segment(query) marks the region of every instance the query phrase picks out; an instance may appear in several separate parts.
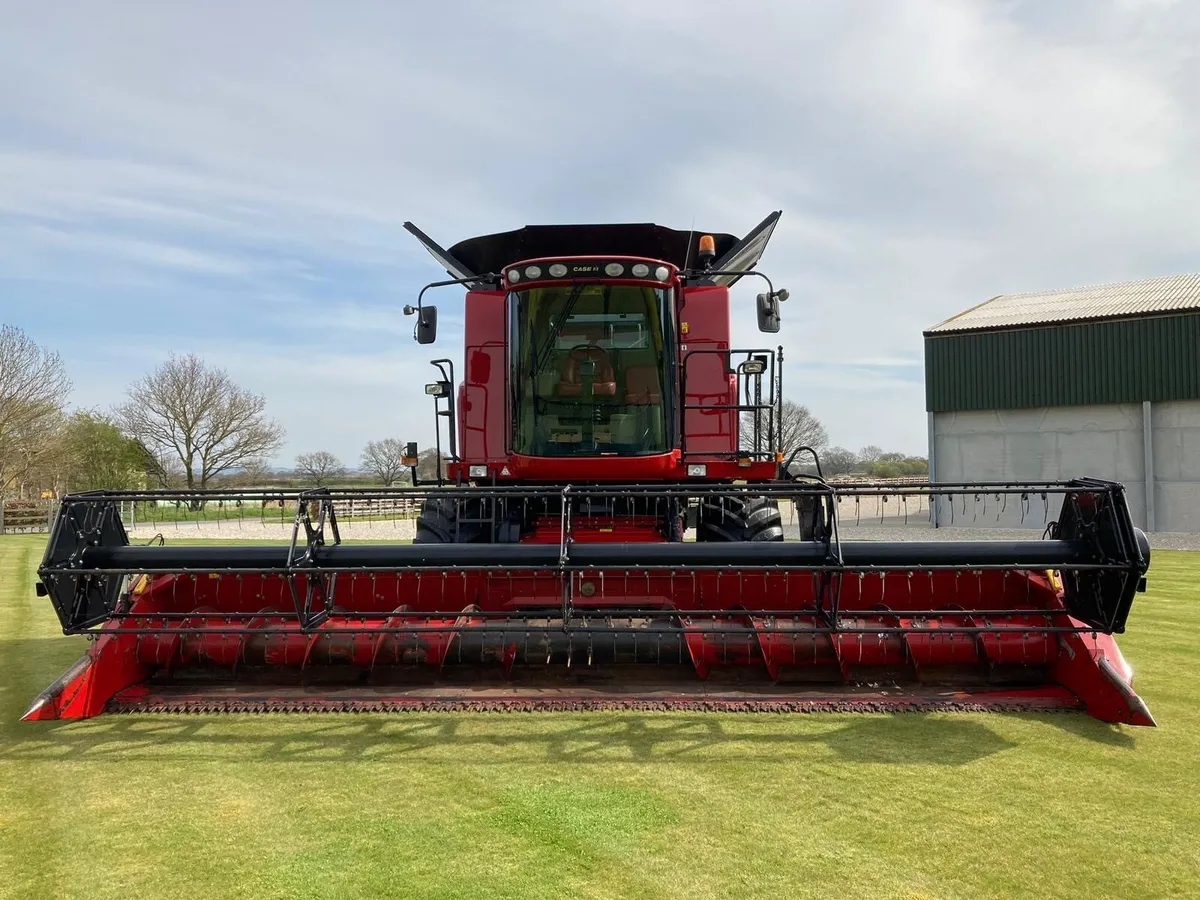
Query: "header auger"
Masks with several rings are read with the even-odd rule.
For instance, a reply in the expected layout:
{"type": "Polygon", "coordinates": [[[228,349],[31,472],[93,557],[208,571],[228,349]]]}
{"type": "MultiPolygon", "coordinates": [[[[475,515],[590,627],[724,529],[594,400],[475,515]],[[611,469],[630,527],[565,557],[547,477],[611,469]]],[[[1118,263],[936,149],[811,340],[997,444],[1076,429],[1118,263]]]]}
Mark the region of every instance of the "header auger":
{"type": "MultiPolygon", "coordinates": [[[[1082,709],[1106,721],[1153,725],[1112,635],[1121,632],[1149,564],[1149,543],[1132,523],[1121,485],[1087,479],[1052,484],[838,485],[792,471],[778,444],[782,351],[730,347],[729,286],[752,272],[779,217],[776,212],[746,237],[678,232],[652,225],[543,227],[472,239],[445,250],[411,227],[458,284],[467,285],[463,381],[457,386],[451,361],[437,360],[439,379],[427,388],[446,427],[450,460],[435,485],[383,490],[323,490],[274,495],[290,509],[291,540],[263,547],[131,542],[120,510],[175,499],[193,508],[260,505],[262,492],[94,492],[65,498],[38,575],[65,631],[96,638],[85,657],[34,701],[26,718],[86,717],[107,711],[687,708],[716,709],[1082,709]],[[1012,541],[848,541],[839,512],[872,498],[937,505],[980,494],[1018,505],[1040,496],[1048,524],[1040,539],[1012,541]],[[341,541],[339,515],[371,503],[402,503],[414,509],[409,540],[365,544],[341,541]]],[[[782,291],[769,282],[757,302],[761,328],[777,332],[782,291]]],[[[418,341],[432,342],[438,317],[421,297],[413,311],[418,341]]]]}

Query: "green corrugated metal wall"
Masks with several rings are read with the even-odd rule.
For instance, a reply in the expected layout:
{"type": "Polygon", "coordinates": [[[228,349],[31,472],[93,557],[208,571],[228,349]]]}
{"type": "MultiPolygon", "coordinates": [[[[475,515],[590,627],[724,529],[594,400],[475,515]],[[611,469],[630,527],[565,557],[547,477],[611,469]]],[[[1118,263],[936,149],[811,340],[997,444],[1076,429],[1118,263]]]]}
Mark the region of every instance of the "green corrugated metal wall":
{"type": "Polygon", "coordinates": [[[936,412],[1132,402],[1200,399],[1200,313],[996,331],[935,334],[925,337],[925,369],[927,410],[936,412]]]}

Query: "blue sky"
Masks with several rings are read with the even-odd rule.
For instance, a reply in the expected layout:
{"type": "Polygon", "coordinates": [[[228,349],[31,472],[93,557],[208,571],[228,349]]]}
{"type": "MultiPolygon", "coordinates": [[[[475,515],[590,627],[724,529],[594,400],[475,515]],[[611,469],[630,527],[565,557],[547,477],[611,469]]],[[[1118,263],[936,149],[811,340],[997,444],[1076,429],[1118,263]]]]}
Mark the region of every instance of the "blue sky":
{"type": "MultiPolygon", "coordinates": [[[[400,308],[440,272],[401,226],[409,218],[442,243],[526,224],[632,220],[743,233],[776,207],[785,214],[761,267],[792,293],[784,308],[788,396],[810,406],[838,444],[925,452],[921,329],[996,294],[1200,270],[1200,5],[1181,2],[680,2],[445,3],[5,4],[0,40],[0,319],[61,350],[68,362],[77,405],[108,407],[122,399],[125,386],[173,352],[197,352],[260,394],[289,434],[275,462],[289,466],[298,452],[328,448],[353,464],[366,440],[390,436],[429,442],[433,418],[419,386],[429,379],[428,358],[459,353],[461,296],[441,294],[442,331],[435,349],[416,345],[400,308]]],[[[737,336],[756,345],[752,285],[735,288],[737,336]]]]}

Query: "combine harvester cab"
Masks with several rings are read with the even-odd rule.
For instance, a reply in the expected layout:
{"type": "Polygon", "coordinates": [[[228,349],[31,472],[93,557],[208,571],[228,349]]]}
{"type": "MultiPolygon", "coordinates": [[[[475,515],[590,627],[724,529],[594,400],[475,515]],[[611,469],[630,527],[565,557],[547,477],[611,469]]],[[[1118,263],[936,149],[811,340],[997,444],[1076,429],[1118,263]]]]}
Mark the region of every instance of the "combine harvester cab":
{"type": "MultiPolygon", "coordinates": [[[[652,225],[533,228],[473,239],[445,250],[411,227],[452,277],[435,285],[467,285],[465,378],[456,386],[453,363],[435,359],[439,378],[425,388],[436,409],[438,459],[446,430],[450,460],[433,483],[407,489],[310,491],[271,495],[291,532],[273,545],[213,546],[202,541],[132,542],[121,514],[167,501],[197,512],[238,509],[231,522],[258,522],[269,498],[260,492],[96,492],[65,497],[39,573],[38,593],[50,599],[65,632],[93,638],[89,653],[31,703],[26,719],[82,718],[106,712],[467,709],[1024,710],[1081,710],[1109,722],[1154,725],[1116,643],[1149,565],[1149,542],[1132,523],[1121,485],[1086,478],[1063,483],[939,485],[836,484],[794,471],[778,446],[782,396],[782,349],[731,349],[728,287],[752,272],[779,217],[776,212],[745,238],[673,231],[652,225]],[[1041,528],[1041,539],[957,541],[929,526],[990,501],[1041,528]],[[914,528],[897,540],[850,540],[864,508],[913,511],[914,528]],[[392,514],[387,543],[343,542],[341,533],[372,537],[363,515],[392,514]]],[[[778,332],[781,292],[769,282],[757,302],[760,329],[778,332]]],[[[416,338],[434,341],[437,311],[417,300],[416,338]]]]}

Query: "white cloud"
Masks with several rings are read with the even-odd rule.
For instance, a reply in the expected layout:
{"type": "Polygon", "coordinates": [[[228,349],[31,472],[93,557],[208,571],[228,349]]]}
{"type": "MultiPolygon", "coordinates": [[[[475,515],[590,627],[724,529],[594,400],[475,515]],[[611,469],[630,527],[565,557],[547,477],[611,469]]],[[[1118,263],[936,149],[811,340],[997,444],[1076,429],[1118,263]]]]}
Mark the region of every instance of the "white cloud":
{"type": "MultiPolygon", "coordinates": [[[[653,221],[745,231],[773,208],[785,213],[762,267],[793,294],[783,310],[788,390],[825,418],[836,443],[924,447],[921,329],[998,293],[1148,276],[1197,267],[1193,237],[1200,229],[1199,9],[1183,3],[897,2],[810,5],[778,0],[735,12],[724,2],[530,2],[515,8],[461,1],[421,7],[379,3],[349,11],[320,4],[82,7],[67,17],[33,4],[10,9],[0,39],[0,289],[6,317],[71,349],[81,397],[102,403],[153,361],[116,350],[132,334],[142,347],[208,350],[268,396],[302,450],[315,420],[345,448],[426,418],[425,399],[409,389],[426,379],[427,355],[456,356],[458,301],[440,298],[444,337],[433,354],[411,342],[411,322],[398,310],[440,272],[400,226],[409,218],[447,245],[469,235],[551,221],[653,221]]],[[[754,329],[750,280],[735,290],[735,342],[773,345],[754,329]]]]}
{"type": "Polygon", "coordinates": [[[67,252],[121,259],[155,268],[176,269],[191,273],[223,275],[247,275],[251,267],[245,263],[229,257],[195,250],[180,246],[139,239],[105,236],[93,233],[80,234],[33,224],[26,233],[35,242],[67,252]]]}

